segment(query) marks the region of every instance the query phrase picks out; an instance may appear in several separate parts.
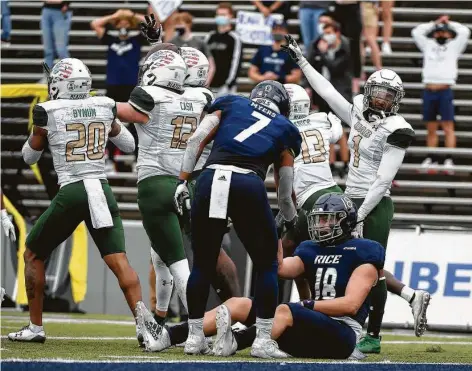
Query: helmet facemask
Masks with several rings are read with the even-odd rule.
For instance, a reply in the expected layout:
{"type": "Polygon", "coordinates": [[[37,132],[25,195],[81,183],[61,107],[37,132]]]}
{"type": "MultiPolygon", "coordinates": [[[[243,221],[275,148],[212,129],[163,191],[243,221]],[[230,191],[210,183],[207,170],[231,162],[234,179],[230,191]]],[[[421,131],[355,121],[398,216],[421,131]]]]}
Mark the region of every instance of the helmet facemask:
{"type": "Polygon", "coordinates": [[[314,210],[308,214],[307,218],[308,220],[308,231],[311,239],[321,245],[331,245],[346,237],[342,227],[342,222],[347,216],[345,211],[318,211],[314,210]]]}
{"type": "Polygon", "coordinates": [[[396,114],[399,109],[399,104],[404,95],[404,90],[390,86],[392,85],[373,82],[367,82],[364,89],[364,110],[370,114],[377,115],[380,117],[384,117],[396,114]]]}

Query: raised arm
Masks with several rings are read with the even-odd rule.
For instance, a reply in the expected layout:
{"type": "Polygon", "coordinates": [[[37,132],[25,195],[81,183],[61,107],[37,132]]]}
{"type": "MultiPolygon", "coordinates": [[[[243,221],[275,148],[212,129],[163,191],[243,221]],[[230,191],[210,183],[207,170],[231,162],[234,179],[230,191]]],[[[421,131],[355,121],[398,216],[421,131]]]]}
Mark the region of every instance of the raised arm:
{"type": "Polygon", "coordinates": [[[93,20],[90,24],[91,29],[96,33],[99,39],[100,39],[104,36],[106,28],[106,25],[119,18],[121,14],[122,10],[117,10],[116,12],[110,15],[104,16],[93,20]]]}
{"type": "Polygon", "coordinates": [[[294,60],[301,68],[307,80],[311,86],[317,93],[321,97],[325,100],[336,114],[343,121],[350,126],[351,124],[350,117],[352,108],[352,104],[350,103],[334,88],[332,84],[313,68],[304,57],[302,52],[295,40],[290,35],[286,35],[287,45],[281,46],[294,60]]]}
{"type": "Polygon", "coordinates": [[[449,21],[448,24],[451,29],[455,32],[456,32],[456,36],[453,40],[454,45],[456,46],[455,49],[459,55],[460,54],[463,53],[467,46],[467,42],[470,36],[471,32],[469,28],[457,22],[455,22],[449,21]]]}
{"type": "Polygon", "coordinates": [[[47,130],[44,129],[35,125],[34,124],[33,130],[27,141],[25,143],[22,149],[22,155],[24,160],[26,164],[30,165],[34,164],[39,161],[43,151],[47,144],[47,130]]]}

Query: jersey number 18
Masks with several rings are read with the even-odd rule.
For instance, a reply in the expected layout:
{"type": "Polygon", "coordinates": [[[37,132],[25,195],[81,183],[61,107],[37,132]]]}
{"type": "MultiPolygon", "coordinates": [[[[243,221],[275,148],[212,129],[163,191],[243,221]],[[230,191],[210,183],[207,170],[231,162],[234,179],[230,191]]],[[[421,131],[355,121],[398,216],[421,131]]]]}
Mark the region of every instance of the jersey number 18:
{"type": "Polygon", "coordinates": [[[317,268],[315,278],[315,300],[321,300],[319,299],[327,300],[336,298],[336,293],[335,286],[337,277],[337,273],[336,269],[332,267],[326,268],[317,268]]]}

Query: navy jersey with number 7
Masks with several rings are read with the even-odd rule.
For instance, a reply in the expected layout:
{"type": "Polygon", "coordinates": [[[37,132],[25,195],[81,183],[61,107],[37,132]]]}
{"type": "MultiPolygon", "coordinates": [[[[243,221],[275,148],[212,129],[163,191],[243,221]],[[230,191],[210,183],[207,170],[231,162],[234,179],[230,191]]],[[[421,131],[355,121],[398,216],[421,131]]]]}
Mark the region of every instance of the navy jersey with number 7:
{"type": "MultiPolygon", "coordinates": [[[[332,247],[323,247],[312,241],[306,241],[299,245],[294,254],[303,261],[305,269],[304,277],[309,281],[314,300],[328,300],[344,296],[350,278],[355,269],[364,264],[373,264],[378,270],[383,269],[385,257],[385,250],[378,242],[366,239],[350,239],[342,243],[332,247]]],[[[351,317],[362,326],[367,318],[369,306],[369,301],[368,297],[357,313],[357,314],[351,317]]]]}
{"type": "Polygon", "coordinates": [[[204,167],[212,164],[231,165],[251,170],[265,180],[268,166],[278,161],[282,152],[287,149],[291,150],[295,158],[299,154],[302,141],[299,131],[286,117],[262,105],[244,97],[232,95],[217,98],[209,110],[209,114],[218,110],[222,112],[220,123],[214,139],[211,153],[204,167]]]}

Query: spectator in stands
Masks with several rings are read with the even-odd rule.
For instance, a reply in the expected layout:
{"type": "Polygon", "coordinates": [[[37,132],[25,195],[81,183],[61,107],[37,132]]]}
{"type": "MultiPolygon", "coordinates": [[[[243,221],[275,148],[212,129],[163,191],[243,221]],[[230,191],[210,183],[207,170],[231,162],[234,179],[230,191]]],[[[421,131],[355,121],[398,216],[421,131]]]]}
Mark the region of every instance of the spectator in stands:
{"type": "MultiPolygon", "coordinates": [[[[310,45],[307,59],[310,64],[328,80],[329,80],[339,93],[340,93],[350,102],[352,102],[352,91],[351,86],[352,74],[350,66],[350,61],[349,40],[345,37],[341,35],[340,25],[334,21],[324,25],[322,35],[310,45]]],[[[344,177],[347,173],[349,158],[349,153],[346,135],[343,135],[339,141],[340,148],[339,155],[344,164],[343,168],[339,173],[340,177],[344,177]]],[[[316,104],[321,112],[329,113],[331,110],[328,104],[317,94],[313,90],[312,94],[314,103],[316,104]]],[[[332,144],[330,156],[330,163],[333,171],[336,157],[336,152],[332,144]]]]}
{"type": "Polygon", "coordinates": [[[1,43],[2,47],[10,46],[11,21],[9,4],[8,0],[5,0],[1,1],[1,18],[2,28],[1,43]]]}
{"type": "Polygon", "coordinates": [[[360,91],[360,79],[362,70],[360,48],[360,42],[362,30],[362,25],[360,5],[358,1],[350,0],[336,0],[334,15],[335,19],[341,24],[341,28],[342,34],[349,38],[350,44],[350,51],[353,76],[352,87],[353,92],[356,96],[360,91]]]}
{"type": "Polygon", "coordinates": [[[392,54],[391,43],[391,38],[393,31],[393,7],[396,1],[390,0],[381,0],[380,2],[382,7],[382,15],[383,25],[382,30],[383,36],[382,51],[382,55],[387,56],[392,54]]]}
{"type": "Polygon", "coordinates": [[[271,80],[278,81],[283,84],[286,83],[299,83],[301,79],[301,71],[296,63],[292,61],[288,54],[283,51],[281,47],[284,42],[285,42],[284,35],[288,33],[286,22],[274,22],[272,31],[273,43],[271,46],[260,46],[252,60],[249,68],[248,75],[253,81],[257,83],[266,80],[271,80]]]}
{"type": "Polygon", "coordinates": [[[284,16],[284,20],[287,20],[290,16],[290,1],[252,1],[252,2],[262,14],[266,17],[272,14],[280,14],[284,16]]]}
{"type": "Polygon", "coordinates": [[[234,15],[231,2],[223,2],[218,5],[216,12],[215,22],[217,26],[217,30],[209,33],[205,41],[212,54],[215,61],[216,68],[214,76],[211,82],[210,87],[216,90],[216,96],[221,96],[229,93],[234,94],[237,87],[236,82],[237,74],[239,69],[242,50],[240,37],[237,33],[232,31],[232,27],[231,22],[234,15]]]}
{"type": "MultiPolygon", "coordinates": [[[[445,147],[456,148],[456,139],[454,131],[454,114],[453,93],[451,87],[455,84],[458,73],[458,59],[465,49],[471,32],[467,27],[456,22],[451,22],[446,14],[434,21],[419,25],[412,30],[412,36],[417,46],[423,53],[423,67],[422,76],[425,87],[423,94],[423,119],[426,123],[428,132],[427,147],[438,147],[438,141],[437,130],[440,123],[445,135],[445,147]],[[438,124],[437,115],[441,115],[441,120],[438,124]]],[[[422,166],[426,170],[432,165],[438,165],[437,157],[431,153],[423,162],[422,166]]],[[[452,155],[448,154],[444,162],[445,172],[451,174],[453,165],[452,155]]]]}
{"type": "Polygon", "coordinates": [[[68,45],[69,41],[69,34],[71,26],[72,12],[69,8],[71,1],[51,0],[44,1],[41,16],[41,25],[45,62],[49,68],[52,68],[54,64],[54,59],[56,55],[60,59],[69,57],[68,45]]]}
{"type": "Polygon", "coordinates": [[[378,1],[363,1],[361,5],[363,26],[363,33],[367,46],[365,49],[365,54],[371,56],[372,63],[378,70],[382,68],[382,62],[380,50],[379,46],[377,42],[378,28],[378,1]]]}
{"type": "Polygon", "coordinates": [[[323,25],[319,21],[320,16],[324,13],[327,12],[332,1],[299,1],[299,11],[300,27],[304,45],[306,50],[308,50],[312,42],[317,39],[323,32],[323,25]]]}
{"type": "Polygon", "coordinates": [[[209,67],[207,86],[212,82],[213,76],[215,72],[215,62],[213,57],[210,51],[205,42],[201,39],[193,36],[192,33],[193,18],[190,13],[186,12],[176,14],[174,22],[175,36],[169,41],[172,43],[180,47],[192,47],[201,51],[208,58],[210,66],[209,67]]]}
{"type": "MultiPolygon", "coordinates": [[[[120,9],[110,15],[98,18],[92,21],[90,25],[95,32],[101,43],[108,46],[107,54],[106,83],[107,96],[119,102],[124,102],[128,101],[130,94],[138,82],[139,63],[141,56],[141,48],[143,44],[147,43],[145,38],[138,31],[134,36],[130,34],[131,30],[135,29],[139,23],[144,20],[144,15],[135,13],[128,9],[120,9]]],[[[110,140],[107,145],[108,155],[111,162],[107,162],[107,171],[114,171],[113,167],[117,170],[123,170],[123,167],[113,163],[115,153],[119,152],[115,145],[110,140]]],[[[137,144],[137,137],[136,130],[133,125],[129,125],[128,128],[135,138],[137,144]]]]}

